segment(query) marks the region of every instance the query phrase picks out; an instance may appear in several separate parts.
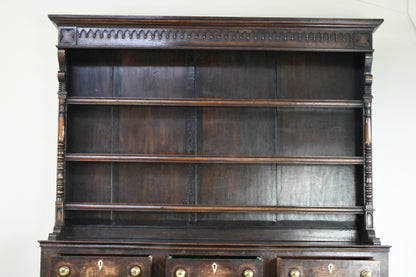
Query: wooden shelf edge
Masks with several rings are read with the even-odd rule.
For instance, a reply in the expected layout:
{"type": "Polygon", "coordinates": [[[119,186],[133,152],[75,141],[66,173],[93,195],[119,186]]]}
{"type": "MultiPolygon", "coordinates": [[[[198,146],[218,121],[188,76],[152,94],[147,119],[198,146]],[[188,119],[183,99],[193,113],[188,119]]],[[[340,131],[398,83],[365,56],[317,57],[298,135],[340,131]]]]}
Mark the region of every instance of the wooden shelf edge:
{"type": "Polygon", "coordinates": [[[292,206],[270,206],[228,205],[164,205],[142,204],[123,204],[87,203],[80,203],[70,202],[63,205],[66,210],[74,210],[81,211],[79,210],[101,211],[130,211],[153,212],[189,212],[212,213],[220,212],[237,213],[318,213],[328,213],[351,214],[364,214],[364,207],[360,206],[326,207],[314,207],[292,206]]]}
{"type": "MultiPolygon", "coordinates": [[[[110,241],[106,240],[91,240],[87,241],[83,240],[59,240],[55,241],[47,240],[38,240],[38,243],[42,245],[47,245],[50,247],[62,247],[75,245],[79,247],[88,247],[92,245],[95,247],[109,247],[109,245],[113,247],[135,247],[139,246],[158,247],[168,245],[172,247],[178,246],[183,247],[196,247],[200,246],[209,247],[215,247],[217,250],[219,246],[228,247],[234,247],[239,248],[243,247],[252,248],[260,247],[291,248],[306,248],[327,249],[332,250],[335,248],[342,248],[346,249],[355,248],[371,248],[372,251],[383,252],[388,252],[391,246],[387,245],[374,245],[366,243],[344,241],[326,242],[318,241],[314,242],[308,241],[245,241],[224,241],[220,242],[216,241],[196,241],[162,239],[156,240],[133,240],[129,241],[123,240],[113,240],[110,241]]],[[[89,226],[80,226],[86,230],[86,231],[90,229],[109,229],[114,228],[114,226],[104,225],[91,225],[89,226]]]]}
{"type": "Polygon", "coordinates": [[[125,98],[121,97],[117,98],[113,97],[107,98],[79,97],[67,97],[67,104],[78,105],[125,105],[148,106],[174,106],[209,107],[213,106],[222,107],[277,107],[308,108],[363,108],[363,100],[322,100],[294,99],[282,99],[278,100],[274,99],[243,99],[193,98],[182,99],[168,98],[162,98],[158,99],[152,98],[125,98]]]}
{"type": "Polygon", "coordinates": [[[356,156],[345,157],[339,156],[305,156],[301,157],[291,156],[282,156],[278,157],[264,156],[223,156],[179,155],[146,155],[140,154],[136,155],[118,154],[79,153],[66,153],[66,161],[93,162],[129,162],[152,163],[227,163],[250,164],[364,164],[364,158],[356,156]]]}

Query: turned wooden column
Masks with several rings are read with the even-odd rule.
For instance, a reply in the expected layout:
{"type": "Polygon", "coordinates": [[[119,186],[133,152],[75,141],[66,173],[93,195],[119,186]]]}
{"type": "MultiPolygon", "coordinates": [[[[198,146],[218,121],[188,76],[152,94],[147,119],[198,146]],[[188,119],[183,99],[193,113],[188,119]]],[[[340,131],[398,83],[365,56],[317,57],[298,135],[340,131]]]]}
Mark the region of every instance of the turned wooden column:
{"type": "Polygon", "coordinates": [[[49,239],[57,239],[59,235],[64,224],[64,185],[65,177],[64,179],[65,163],[65,150],[66,148],[65,143],[66,101],[67,92],[66,89],[66,51],[59,49],[58,52],[59,70],[57,75],[59,83],[59,89],[58,93],[59,103],[58,128],[58,138],[57,161],[57,178],[56,195],[55,218],[55,224],[53,233],[49,234],[49,239]]]}
{"type": "Polygon", "coordinates": [[[373,75],[372,77],[371,71],[373,56],[371,53],[365,53],[365,59],[364,76],[365,80],[364,89],[364,94],[363,98],[364,102],[364,157],[365,161],[364,170],[364,191],[365,213],[365,226],[367,233],[369,242],[376,244],[380,244],[380,240],[375,235],[374,228],[373,213],[374,209],[373,204],[373,181],[372,158],[372,85],[373,75]]]}

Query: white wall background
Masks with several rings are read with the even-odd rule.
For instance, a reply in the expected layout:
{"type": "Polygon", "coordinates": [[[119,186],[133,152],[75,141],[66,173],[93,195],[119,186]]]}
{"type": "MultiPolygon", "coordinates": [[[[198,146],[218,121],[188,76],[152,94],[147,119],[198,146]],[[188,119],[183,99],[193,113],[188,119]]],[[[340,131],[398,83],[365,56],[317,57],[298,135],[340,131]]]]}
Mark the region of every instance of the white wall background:
{"type": "Polygon", "coordinates": [[[289,0],[285,1],[273,0],[212,0],[208,1],[186,0],[159,0],[125,1],[89,0],[55,1],[0,0],[1,11],[0,92],[0,150],[0,276],[39,276],[40,252],[37,240],[46,238],[53,228],[55,188],[57,125],[57,60],[56,53],[57,31],[47,17],[48,13],[159,15],[312,17],[385,18],[385,23],[375,32],[373,73],[374,111],[374,151],[375,217],[376,231],[383,244],[392,245],[390,260],[390,276],[416,276],[415,260],[416,256],[416,218],[415,214],[416,184],[414,173],[416,130],[416,91],[415,87],[416,71],[416,0],[289,0]]]}

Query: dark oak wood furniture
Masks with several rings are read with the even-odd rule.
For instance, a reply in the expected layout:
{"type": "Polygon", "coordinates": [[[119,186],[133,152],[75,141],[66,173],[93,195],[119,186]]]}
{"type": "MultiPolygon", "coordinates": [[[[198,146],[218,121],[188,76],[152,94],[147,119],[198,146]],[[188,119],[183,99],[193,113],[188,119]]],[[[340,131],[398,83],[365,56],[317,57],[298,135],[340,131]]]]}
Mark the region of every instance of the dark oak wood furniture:
{"type": "Polygon", "coordinates": [[[58,26],[59,100],[58,163],[55,228],[48,241],[40,241],[42,251],[41,276],[193,276],[360,277],[388,277],[388,247],[380,245],[373,226],[372,141],[371,134],[372,34],[383,20],[349,19],[228,18],[95,16],[50,15],[50,19],[58,26]]]}

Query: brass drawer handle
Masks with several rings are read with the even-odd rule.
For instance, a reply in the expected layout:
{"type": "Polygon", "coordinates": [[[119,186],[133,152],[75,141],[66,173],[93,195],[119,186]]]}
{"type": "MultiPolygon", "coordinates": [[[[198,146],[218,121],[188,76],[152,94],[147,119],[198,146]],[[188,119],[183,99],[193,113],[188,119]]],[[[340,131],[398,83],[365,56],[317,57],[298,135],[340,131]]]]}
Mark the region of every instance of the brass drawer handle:
{"type": "Polygon", "coordinates": [[[186,271],[184,269],[180,268],[175,271],[175,276],[178,277],[185,277],[186,275],[186,271]]]}
{"type": "Polygon", "coordinates": [[[130,275],[134,277],[135,277],[140,275],[142,271],[140,267],[136,265],[130,268],[130,275]]]}
{"type": "Polygon", "coordinates": [[[296,269],[291,269],[289,273],[290,277],[300,277],[301,275],[300,271],[299,270],[295,268],[296,269]]]}
{"type": "Polygon", "coordinates": [[[372,277],[372,275],[371,271],[369,271],[365,270],[361,272],[361,277],[372,277]]]}
{"type": "Polygon", "coordinates": [[[254,272],[250,269],[246,269],[243,273],[245,277],[253,277],[254,276],[254,272]]]}
{"type": "Polygon", "coordinates": [[[64,265],[65,266],[60,266],[58,269],[58,274],[61,276],[69,276],[71,271],[70,272],[70,268],[68,266],[64,265]]]}

